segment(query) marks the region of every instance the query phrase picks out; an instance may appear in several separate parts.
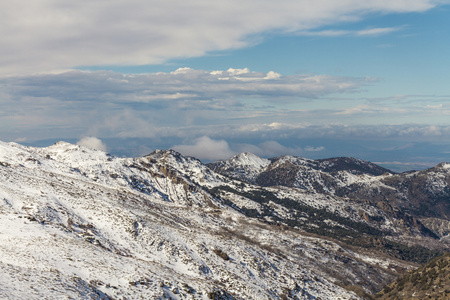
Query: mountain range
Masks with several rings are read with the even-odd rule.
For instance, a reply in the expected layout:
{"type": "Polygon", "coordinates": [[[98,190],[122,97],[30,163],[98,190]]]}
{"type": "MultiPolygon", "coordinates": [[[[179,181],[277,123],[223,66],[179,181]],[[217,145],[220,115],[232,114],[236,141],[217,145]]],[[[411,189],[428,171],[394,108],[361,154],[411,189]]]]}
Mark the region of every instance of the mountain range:
{"type": "Polygon", "coordinates": [[[261,158],[249,153],[242,153],[227,160],[206,164],[171,150],[158,150],[146,156],[135,158],[119,158],[103,152],[63,142],[44,148],[29,147],[13,143],[0,143],[0,299],[52,299],[60,297],[106,299],[349,299],[370,298],[401,275],[416,269],[422,264],[448,251],[450,247],[450,164],[442,163],[428,170],[395,173],[367,161],[346,157],[315,160],[286,156],[269,159],[261,158]]]}

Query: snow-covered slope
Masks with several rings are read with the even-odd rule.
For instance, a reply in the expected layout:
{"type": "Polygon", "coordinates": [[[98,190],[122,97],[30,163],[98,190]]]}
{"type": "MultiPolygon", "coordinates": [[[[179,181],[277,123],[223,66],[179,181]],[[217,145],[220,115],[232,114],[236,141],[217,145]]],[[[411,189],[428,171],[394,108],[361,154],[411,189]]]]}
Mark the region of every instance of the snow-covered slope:
{"type": "MultiPolygon", "coordinates": [[[[157,151],[142,158],[117,158],[102,152],[62,142],[46,148],[33,148],[0,141],[0,299],[54,299],[58,298],[133,299],[270,299],[290,298],[305,299],[356,299],[355,286],[361,291],[376,292],[400,272],[415,265],[377,252],[349,246],[338,241],[304,233],[300,227],[288,225],[289,220],[308,220],[308,214],[299,216],[277,200],[290,198],[291,203],[313,208],[315,213],[326,212],[327,219],[319,220],[333,230],[342,225],[339,220],[348,220],[346,224],[362,224],[364,219],[382,212],[367,206],[350,206],[345,204],[345,199],[331,198],[327,195],[314,195],[292,188],[262,188],[231,179],[213,171],[194,158],[184,157],[173,150],[157,151]],[[252,210],[261,212],[260,218],[248,217],[252,210]],[[266,196],[267,201],[259,201],[254,195],[266,196]],[[273,211],[269,217],[265,214],[270,206],[273,211]]],[[[236,158],[251,173],[268,167],[269,161],[248,155],[236,158]]],[[[375,218],[369,220],[386,227],[390,221],[375,218]]]]}
{"type": "Polygon", "coordinates": [[[251,153],[245,152],[232,157],[228,160],[225,160],[212,163],[208,165],[211,169],[221,173],[222,174],[234,177],[241,180],[253,183],[258,175],[265,170],[266,167],[270,164],[270,160],[261,158],[251,153]]]}
{"type": "Polygon", "coordinates": [[[219,173],[265,187],[281,186],[301,189],[310,193],[319,194],[327,194],[332,196],[343,197],[358,202],[370,202],[371,205],[380,207],[387,212],[397,209],[420,219],[437,217],[446,220],[450,220],[450,204],[448,200],[450,195],[450,164],[442,163],[433,168],[427,170],[396,174],[367,161],[344,157],[314,160],[291,156],[283,156],[269,160],[271,162],[259,168],[253,168],[248,171],[244,164],[235,159],[209,164],[212,169],[219,173]]]}
{"type": "Polygon", "coordinates": [[[269,160],[261,158],[251,153],[241,153],[227,160],[208,164],[211,169],[219,173],[251,183],[255,183],[264,186],[285,186],[303,189],[307,191],[319,193],[334,193],[338,189],[352,184],[356,182],[372,181],[373,177],[385,174],[391,174],[389,170],[385,169],[367,161],[351,158],[342,157],[318,160],[314,160],[291,156],[286,155],[269,160]]]}
{"type": "Polygon", "coordinates": [[[132,159],[115,158],[104,153],[65,143],[59,143],[43,149],[25,147],[15,144],[0,143],[0,266],[2,270],[0,277],[0,298],[13,299],[98,298],[140,298],[205,299],[219,295],[247,299],[272,299],[285,294],[307,299],[314,297],[328,298],[339,297],[343,299],[356,298],[354,294],[333,283],[329,278],[307,266],[320,256],[320,249],[303,251],[293,249],[309,249],[321,239],[305,238],[290,232],[273,235],[274,229],[257,221],[247,221],[244,216],[218,203],[185,177],[189,175],[203,181],[208,175],[201,172],[202,166],[199,162],[164,152],[157,152],[147,157],[132,159]],[[162,160],[171,160],[170,164],[180,164],[186,167],[179,172],[171,171],[162,160]],[[306,264],[299,264],[299,259],[305,260],[306,264]]]}

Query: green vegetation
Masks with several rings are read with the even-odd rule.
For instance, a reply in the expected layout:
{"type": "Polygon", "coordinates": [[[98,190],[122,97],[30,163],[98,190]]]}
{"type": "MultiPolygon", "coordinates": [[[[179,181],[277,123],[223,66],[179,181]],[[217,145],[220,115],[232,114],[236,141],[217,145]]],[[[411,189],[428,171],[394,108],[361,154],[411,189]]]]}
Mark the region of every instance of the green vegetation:
{"type": "Polygon", "coordinates": [[[399,278],[393,283],[387,286],[375,296],[378,298],[383,299],[450,299],[450,253],[445,254],[435,258],[425,265],[420,268],[409,273],[399,278]]]}
{"type": "Polygon", "coordinates": [[[219,249],[215,249],[213,250],[215,254],[222,258],[222,259],[228,261],[226,260],[230,260],[230,258],[226,253],[219,249]]]}
{"type": "Polygon", "coordinates": [[[6,162],[1,162],[0,160],[0,166],[7,167],[11,166],[10,165],[10,164],[6,162]]]}
{"type": "Polygon", "coordinates": [[[248,217],[260,219],[267,223],[274,224],[283,224],[293,228],[298,228],[317,235],[330,237],[346,243],[350,245],[379,250],[392,256],[404,260],[419,263],[424,263],[441,254],[439,250],[430,250],[421,246],[409,246],[396,242],[390,240],[385,237],[385,233],[363,222],[357,222],[330,212],[325,209],[320,209],[305,205],[291,199],[286,198],[280,199],[273,193],[264,189],[253,190],[249,191],[239,191],[229,186],[218,186],[209,190],[209,193],[215,197],[221,199],[227,205],[239,210],[248,217]],[[260,204],[261,210],[238,207],[231,201],[223,199],[221,193],[226,192],[245,197],[260,204]],[[276,214],[273,208],[269,205],[271,202],[284,207],[291,212],[291,218],[283,218],[276,214]],[[271,221],[266,221],[269,216],[271,221]],[[333,222],[324,222],[328,220],[333,222]]]}
{"type": "Polygon", "coordinates": [[[227,292],[223,290],[219,289],[208,293],[208,298],[214,300],[230,300],[237,299],[235,298],[227,292]]]}

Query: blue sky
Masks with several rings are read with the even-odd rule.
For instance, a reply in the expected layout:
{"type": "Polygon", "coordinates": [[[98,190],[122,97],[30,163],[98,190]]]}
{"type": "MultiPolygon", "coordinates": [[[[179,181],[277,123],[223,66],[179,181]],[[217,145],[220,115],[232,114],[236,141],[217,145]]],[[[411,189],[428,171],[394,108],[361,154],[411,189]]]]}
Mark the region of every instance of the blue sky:
{"type": "Polygon", "coordinates": [[[182,1],[72,1],[40,0],[32,1],[18,0],[13,3],[0,3],[0,140],[43,146],[59,139],[75,142],[89,141],[116,155],[139,156],[155,149],[173,148],[206,161],[226,158],[241,151],[248,151],[266,157],[288,154],[316,158],[335,156],[353,156],[373,161],[398,170],[427,167],[449,158],[450,148],[450,57],[450,1],[415,0],[365,1],[348,0],[292,1],[182,1]]]}
{"type": "Polygon", "coordinates": [[[199,57],[173,59],[163,64],[153,65],[118,67],[114,66],[85,67],[81,69],[93,70],[108,69],[127,73],[170,72],[178,68],[188,66],[195,69],[209,70],[247,67],[253,71],[265,72],[274,70],[284,75],[299,74],[327,74],[339,76],[369,76],[383,79],[384,88],[373,89],[372,94],[382,96],[395,94],[448,93],[446,78],[450,75],[449,64],[450,38],[448,38],[450,32],[450,6],[440,6],[423,12],[382,14],[376,12],[357,22],[346,22],[320,27],[307,33],[278,34],[274,33],[261,34],[256,40],[257,44],[235,50],[213,51],[199,57]],[[391,32],[369,35],[356,35],[360,31],[369,30],[376,28],[392,29],[391,32]],[[319,35],[320,32],[330,31],[329,35],[319,35]]]}

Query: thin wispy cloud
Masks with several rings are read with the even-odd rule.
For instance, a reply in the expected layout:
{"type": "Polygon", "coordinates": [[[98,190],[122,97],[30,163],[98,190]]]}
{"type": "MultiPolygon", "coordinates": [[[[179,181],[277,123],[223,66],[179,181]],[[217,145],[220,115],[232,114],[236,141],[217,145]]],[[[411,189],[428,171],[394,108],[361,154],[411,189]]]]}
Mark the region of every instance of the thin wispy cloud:
{"type": "Polygon", "coordinates": [[[298,35],[311,36],[337,37],[345,36],[366,37],[377,36],[387,34],[401,30],[401,27],[386,27],[384,28],[374,28],[359,30],[331,30],[309,31],[299,32],[298,35]]]}
{"type": "Polygon", "coordinates": [[[402,28],[394,28],[390,27],[392,28],[372,28],[368,29],[360,30],[355,33],[358,36],[376,36],[380,35],[387,34],[400,30],[402,28]]]}

